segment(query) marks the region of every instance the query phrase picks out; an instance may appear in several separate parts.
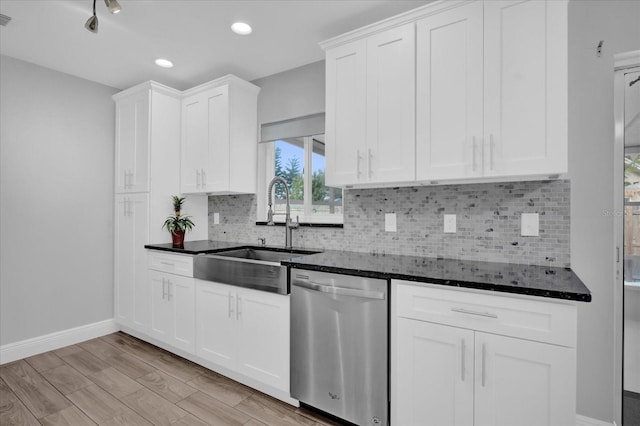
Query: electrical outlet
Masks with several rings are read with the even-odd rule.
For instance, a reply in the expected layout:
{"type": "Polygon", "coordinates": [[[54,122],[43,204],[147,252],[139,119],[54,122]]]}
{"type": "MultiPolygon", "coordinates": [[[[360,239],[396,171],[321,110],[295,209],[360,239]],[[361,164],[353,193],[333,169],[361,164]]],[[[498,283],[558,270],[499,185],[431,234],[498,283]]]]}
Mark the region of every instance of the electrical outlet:
{"type": "Polygon", "coordinates": [[[456,215],[454,214],[444,214],[444,233],[456,233],[456,215]]]}
{"type": "Polygon", "coordinates": [[[385,232],[397,232],[397,218],[395,213],[386,213],[385,216],[385,232]]]}
{"type": "Polygon", "coordinates": [[[213,221],[214,225],[219,225],[220,223],[220,214],[216,212],[216,213],[213,214],[213,221]]]}
{"type": "Polygon", "coordinates": [[[521,218],[521,236],[539,236],[539,217],[538,213],[522,213],[521,218]]]}

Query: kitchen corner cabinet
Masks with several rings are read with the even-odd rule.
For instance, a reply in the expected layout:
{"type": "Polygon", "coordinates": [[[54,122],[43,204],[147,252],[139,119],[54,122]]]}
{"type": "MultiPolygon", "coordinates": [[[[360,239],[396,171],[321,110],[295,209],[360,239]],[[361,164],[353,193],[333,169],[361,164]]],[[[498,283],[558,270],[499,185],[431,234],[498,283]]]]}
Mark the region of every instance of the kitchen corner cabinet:
{"type": "Polygon", "coordinates": [[[184,92],[182,102],[182,120],[180,176],[180,189],[183,194],[214,193],[256,193],[257,143],[257,103],[258,87],[233,76],[226,76],[184,92]]]}
{"type": "Polygon", "coordinates": [[[326,152],[327,184],[331,186],[410,181],[415,179],[415,29],[412,23],[378,33],[370,37],[327,49],[326,60],[326,152]]]}
{"type": "Polygon", "coordinates": [[[208,281],[196,280],[196,339],[197,343],[196,354],[201,358],[282,391],[289,393],[289,311],[289,297],[271,293],[232,286],[208,281]]]}
{"type": "Polygon", "coordinates": [[[114,277],[115,307],[115,320],[121,324],[144,332],[149,324],[146,302],[148,297],[147,284],[147,257],[144,245],[148,243],[149,233],[148,217],[149,213],[149,194],[119,194],[115,196],[114,256],[115,270],[114,277]]]}
{"type": "Polygon", "coordinates": [[[114,251],[115,255],[114,277],[115,287],[115,318],[119,324],[141,332],[147,332],[150,322],[149,294],[146,261],[147,254],[144,245],[152,241],[156,243],[171,242],[170,234],[161,227],[164,220],[172,211],[171,195],[179,193],[179,165],[175,159],[179,157],[180,115],[180,93],[154,82],[146,82],[112,96],[116,103],[115,226],[114,251]]]}
{"type": "Polygon", "coordinates": [[[568,144],[567,137],[567,1],[516,1],[474,2],[429,16],[417,21],[417,180],[459,179],[485,177],[490,178],[506,178],[518,176],[538,176],[563,174],[567,172],[568,144]]]}
{"type": "Polygon", "coordinates": [[[405,426],[414,425],[562,425],[575,424],[576,368],[575,364],[576,314],[575,305],[563,302],[534,300],[541,298],[499,296],[475,291],[451,290],[393,281],[394,303],[392,325],[392,423],[405,426]]]}

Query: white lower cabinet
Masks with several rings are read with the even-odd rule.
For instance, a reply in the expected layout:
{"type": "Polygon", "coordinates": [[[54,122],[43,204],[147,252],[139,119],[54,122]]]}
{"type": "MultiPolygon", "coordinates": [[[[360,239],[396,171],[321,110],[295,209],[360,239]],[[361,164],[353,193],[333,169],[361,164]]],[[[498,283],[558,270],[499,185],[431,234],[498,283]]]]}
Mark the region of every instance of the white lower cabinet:
{"type": "Polygon", "coordinates": [[[196,280],[196,308],[197,342],[196,355],[206,360],[282,391],[289,392],[289,296],[282,295],[206,281],[196,280]]]}
{"type": "Polygon", "coordinates": [[[179,349],[192,353],[195,351],[195,286],[193,278],[175,275],[150,269],[149,274],[151,289],[151,317],[150,336],[179,349]]]}
{"type": "Polygon", "coordinates": [[[148,243],[149,233],[148,217],[149,213],[149,194],[117,194],[115,199],[114,261],[115,319],[119,324],[143,332],[147,330],[149,323],[146,251],[143,246],[148,243]]]}
{"type": "MultiPolygon", "coordinates": [[[[575,334],[560,331],[558,336],[549,336],[548,341],[562,340],[562,344],[552,344],[545,341],[533,341],[519,338],[517,331],[506,332],[511,335],[493,334],[493,330],[504,332],[509,327],[527,327],[512,320],[522,312],[542,318],[541,324],[553,324],[558,318],[570,324],[576,322],[574,305],[551,302],[552,309],[544,310],[544,301],[513,298],[516,303],[510,303],[511,297],[478,294],[479,302],[475,304],[467,292],[401,284],[396,280],[393,285],[395,314],[392,323],[392,422],[394,426],[427,425],[529,425],[534,426],[575,424],[575,395],[576,391],[575,334]],[[437,311],[449,325],[425,321],[425,317],[434,317],[437,311]]],[[[530,328],[537,328],[537,324],[532,323],[530,328]]]]}

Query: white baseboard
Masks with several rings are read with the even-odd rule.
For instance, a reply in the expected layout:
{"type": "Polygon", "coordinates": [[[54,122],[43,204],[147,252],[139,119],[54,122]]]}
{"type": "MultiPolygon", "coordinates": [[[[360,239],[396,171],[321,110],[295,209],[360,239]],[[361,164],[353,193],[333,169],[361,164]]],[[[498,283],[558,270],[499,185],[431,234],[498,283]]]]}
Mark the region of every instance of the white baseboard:
{"type": "Polygon", "coordinates": [[[580,415],[576,415],[576,426],[610,426],[615,425],[615,424],[580,415]]]}
{"type": "Polygon", "coordinates": [[[112,319],[106,320],[69,329],[21,341],[0,346],[0,365],[35,355],[67,346],[115,332],[120,330],[119,325],[112,319]]]}

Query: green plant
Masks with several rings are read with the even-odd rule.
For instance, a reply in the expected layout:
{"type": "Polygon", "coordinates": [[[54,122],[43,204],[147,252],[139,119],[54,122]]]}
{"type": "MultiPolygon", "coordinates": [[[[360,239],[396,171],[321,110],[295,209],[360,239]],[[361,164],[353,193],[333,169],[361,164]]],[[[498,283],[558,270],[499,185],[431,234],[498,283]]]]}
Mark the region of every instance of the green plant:
{"type": "Polygon", "coordinates": [[[173,196],[172,199],[175,216],[168,216],[163,224],[163,228],[166,228],[170,233],[175,235],[178,232],[185,232],[192,229],[195,225],[192,220],[190,216],[181,216],[181,208],[186,198],[177,196],[173,196]]]}
{"type": "Polygon", "coordinates": [[[176,216],[180,216],[181,212],[181,208],[186,198],[173,195],[172,198],[173,205],[176,216]]]}

